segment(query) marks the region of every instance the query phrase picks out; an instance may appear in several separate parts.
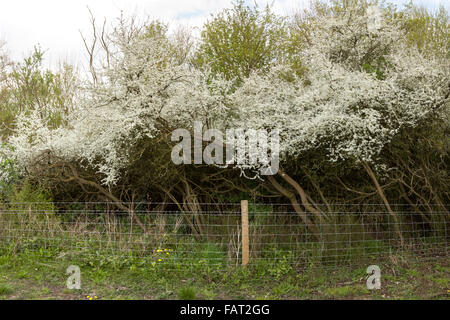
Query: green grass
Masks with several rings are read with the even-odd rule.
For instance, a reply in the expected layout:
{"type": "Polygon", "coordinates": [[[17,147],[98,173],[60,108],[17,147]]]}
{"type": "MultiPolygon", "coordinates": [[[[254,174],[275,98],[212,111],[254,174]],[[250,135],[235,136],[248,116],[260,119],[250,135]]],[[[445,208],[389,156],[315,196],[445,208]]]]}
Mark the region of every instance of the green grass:
{"type": "Polygon", "coordinates": [[[358,296],[365,295],[369,294],[369,290],[365,288],[362,286],[342,286],[344,287],[328,288],[325,291],[326,295],[330,297],[331,298],[343,298],[351,296],[358,296]]]}
{"type": "Polygon", "coordinates": [[[181,300],[195,300],[196,296],[196,292],[194,288],[192,287],[184,287],[179,290],[178,297],[181,300]]]}
{"type": "Polygon", "coordinates": [[[11,294],[12,292],[13,294],[13,289],[8,285],[2,284],[0,284],[0,296],[6,296],[11,294]]]}
{"type": "MultiPolygon", "coordinates": [[[[297,269],[291,266],[286,270],[287,264],[259,262],[244,268],[240,267],[231,268],[210,266],[192,261],[192,265],[179,265],[169,270],[162,265],[148,263],[134,258],[122,259],[98,255],[84,256],[77,254],[67,254],[63,256],[58,252],[27,251],[13,255],[3,252],[0,256],[0,299],[72,299],[87,300],[87,296],[110,300],[121,299],[303,299],[449,299],[448,285],[450,276],[448,259],[424,262],[414,259],[397,259],[403,263],[398,266],[390,262],[380,265],[382,273],[381,290],[370,291],[366,289],[366,279],[365,268],[360,266],[340,268],[325,268],[297,269]],[[66,288],[66,270],[69,265],[79,265],[81,270],[82,284],[81,290],[70,290],[66,288]]],[[[204,252],[205,248],[201,246],[198,253],[204,252]]]]}

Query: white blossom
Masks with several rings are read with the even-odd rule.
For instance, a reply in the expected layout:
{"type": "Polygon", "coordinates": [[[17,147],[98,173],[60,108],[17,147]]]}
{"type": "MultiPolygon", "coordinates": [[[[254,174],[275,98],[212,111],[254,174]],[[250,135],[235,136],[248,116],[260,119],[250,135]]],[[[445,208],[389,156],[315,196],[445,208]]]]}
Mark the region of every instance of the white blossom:
{"type": "MultiPolygon", "coordinates": [[[[300,48],[296,54],[307,68],[306,75],[288,81],[279,75],[290,71],[289,65],[275,65],[265,74],[255,72],[234,91],[230,90],[232,83],[212,76],[206,71],[201,71],[178,59],[171,53],[173,44],[169,38],[137,36],[132,40],[115,35],[116,50],[112,53],[110,66],[99,70],[100,79],[97,85],[89,87],[78,108],[67,117],[67,126],[51,129],[36,111],[18,117],[16,134],[7,142],[14,147],[8,156],[17,159],[17,167],[23,171],[49,150],[54,156],[91,166],[103,177],[102,184],[111,185],[120,180],[121,172],[129,165],[130,149],[140,138],[151,138],[161,134],[161,125],[173,130],[177,128],[192,128],[194,121],[201,121],[210,127],[224,131],[228,128],[279,130],[281,162],[288,156],[303,157],[313,150],[321,150],[328,161],[336,162],[349,159],[373,162],[381,151],[402,128],[419,126],[430,117],[440,115],[449,89],[449,62],[425,58],[416,49],[408,47],[403,41],[404,35],[394,20],[382,19],[380,27],[368,31],[367,16],[359,14],[353,9],[343,16],[316,18],[311,29],[310,46],[305,50],[300,48]]],[[[242,165],[241,169],[259,170],[258,164],[242,165]]]]}

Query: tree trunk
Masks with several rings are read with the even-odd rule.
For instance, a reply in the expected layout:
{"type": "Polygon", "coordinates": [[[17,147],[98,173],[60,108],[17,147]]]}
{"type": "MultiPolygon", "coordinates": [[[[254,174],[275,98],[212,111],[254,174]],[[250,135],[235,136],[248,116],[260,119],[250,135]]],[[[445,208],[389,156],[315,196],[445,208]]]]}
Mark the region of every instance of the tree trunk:
{"type": "Polygon", "coordinates": [[[380,197],[383,201],[388,212],[392,217],[394,221],[394,229],[398,236],[401,243],[402,247],[404,243],[404,240],[399,226],[399,222],[397,217],[396,215],[391,208],[387,199],[383,191],[383,190],[378,181],[375,174],[368,163],[363,161],[363,165],[373,182],[380,197]]]}
{"type": "Polygon", "coordinates": [[[288,198],[293,206],[294,209],[311,232],[319,241],[320,239],[320,232],[314,224],[307,216],[306,212],[299,205],[296,197],[295,194],[281,186],[276,180],[273,176],[269,176],[269,178],[268,179],[275,188],[279,192],[287,198],[288,198]]]}

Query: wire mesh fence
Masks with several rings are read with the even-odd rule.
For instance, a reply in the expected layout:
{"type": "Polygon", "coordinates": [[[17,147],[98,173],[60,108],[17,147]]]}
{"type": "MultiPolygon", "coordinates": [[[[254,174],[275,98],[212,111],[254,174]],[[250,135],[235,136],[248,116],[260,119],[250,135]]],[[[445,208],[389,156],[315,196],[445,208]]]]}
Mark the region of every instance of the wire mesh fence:
{"type": "MultiPolygon", "coordinates": [[[[0,248],[16,254],[22,252],[51,252],[59,256],[72,255],[80,257],[99,256],[123,260],[132,259],[170,270],[187,267],[203,267],[222,269],[238,266],[242,263],[243,239],[241,203],[218,204],[196,204],[202,209],[194,212],[181,210],[175,204],[141,203],[130,206],[131,210],[118,210],[114,203],[9,203],[0,209],[0,248]]],[[[323,211],[323,220],[315,221],[320,235],[313,234],[290,204],[249,204],[248,209],[248,245],[250,265],[264,267],[275,264],[291,268],[302,269],[314,266],[333,267],[360,264],[376,264],[400,256],[410,256],[420,259],[448,258],[449,220],[448,207],[440,205],[430,206],[426,212],[412,210],[409,205],[392,205],[394,215],[389,214],[383,205],[334,205],[333,209],[328,206],[316,204],[323,211]]]]}

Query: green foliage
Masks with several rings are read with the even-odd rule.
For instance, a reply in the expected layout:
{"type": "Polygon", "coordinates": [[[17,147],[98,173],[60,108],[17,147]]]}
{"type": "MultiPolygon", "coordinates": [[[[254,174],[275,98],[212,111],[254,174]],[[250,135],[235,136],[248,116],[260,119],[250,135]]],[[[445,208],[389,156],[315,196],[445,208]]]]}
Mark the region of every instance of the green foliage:
{"type": "Polygon", "coordinates": [[[208,243],[206,243],[200,249],[196,255],[199,260],[203,260],[204,261],[209,265],[222,265],[225,263],[226,259],[226,254],[223,249],[216,245],[208,243]]]}
{"type": "Polygon", "coordinates": [[[209,66],[215,73],[223,75],[227,79],[236,79],[237,85],[254,70],[265,70],[278,59],[282,57],[282,43],[286,36],[285,22],[283,18],[272,13],[269,6],[261,11],[256,4],[253,8],[244,4],[244,1],[236,1],[231,9],[224,10],[204,25],[202,33],[202,41],[194,62],[201,66],[209,66]]]}
{"type": "Polygon", "coordinates": [[[18,183],[19,178],[19,174],[15,165],[16,161],[15,159],[9,158],[5,155],[5,151],[9,150],[10,151],[14,151],[13,147],[5,143],[1,143],[0,148],[0,200],[7,200],[13,190],[13,186],[18,183]]]}
{"type": "Polygon", "coordinates": [[[12,105],[13,108],[20,112],[29,109],[40,108],[43,112],[48,104],[55,103],[60,104],[63,102],[60,100],[61,90],[56,84],[56,75],[48,70],[42,70],[43,55],[44,55],[40,48],[35,47],[34,52],[22,62],[16,65],[12,73],[12,78],[15,84],[15,89],[13,92],[14,99],[12,105]]]}
{"type": "Polygon", "coordinates": [[[43,206],[42,209],[46,208],[49,209],[53,209],[53,205],[52,200],[50,194],[46,190],[41,188],[38,186],[32,185],[29,181],[25,181],[20,187],[14,187],[14,192],[9,198],[10,203],[39,203],[43,206]]]}
{"type": "Polygon", "coordinates": [[[179,290],[178,297],[181,300],[195,300],[196,298],[196,292],[194,288],[192,287],[184,287],[179,290]]]}
{"type": "Polygon", "coordinates": [[[403,26],[407,33],[407,38],[410,44],[418,47],[422,54],[450,58],[450,17],[444,7],[440,7],[438,11],[433,12],[423,7],[417,6],[411,1],[399,15],[403,22],[403,26]]]}
{"type": "Polygon", "coordinates": [[[291,265],[290,260],[287,256],[283,256],[283,258],[281,259],[276,261],[275,265],[272,266],[268,268],[268,274],[273,277],[277,279],[279,279],[283,276],[293,271],[292,264],[291,265]]]}
{"type": "Polygon", "coordinates": [[[375,74],[376,78],[379,80],[384,80],[385,78],[384,70],[385,68],[385,61],[384,57],[379,57],[374,61],[366,62],[362,64],[362,68],[365,72],[375,74]]]}
{"type": "Polygon", "coordinates": [[[145,29],[143,33],[142,37],[147,38],[154,38],[167,37],[168,27],[167,25],[159,21],[152,21],[152,22],[145,26],[145,29]]]}
{"type": "Polygon", "coordinates": [[[15,118],[21,113],[26,113],[32,110],[39,112],[40,116],[48,121],[49,127],[56,128],[64,124],[64,116],[69,112],[72,107],[74,97],[77,93],[75,87],[77,84],[73,67],[66,65],[58,72],[47,70],[43,67],[44,52],[39,47],[35,47],[33,52],[21,62],[12,65],[11,70],[4,73],[4,85],[0,87],[0,136],[4,139],[10,135],[13,131],[15,118]]]}

